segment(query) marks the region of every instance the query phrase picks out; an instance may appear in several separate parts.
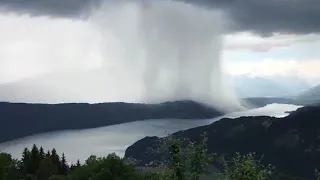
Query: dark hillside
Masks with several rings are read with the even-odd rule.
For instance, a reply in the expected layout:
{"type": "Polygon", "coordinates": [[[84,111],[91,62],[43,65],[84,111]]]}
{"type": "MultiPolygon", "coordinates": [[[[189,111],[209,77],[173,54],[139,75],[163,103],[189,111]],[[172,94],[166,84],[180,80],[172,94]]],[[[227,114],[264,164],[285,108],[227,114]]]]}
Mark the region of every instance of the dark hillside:
{"type": "MultiPolygon", "coordinates": [[[[313,170],[320,167],[320,106],[314,106],[310,107],[305,107],[301,108],[284,118],[274,118],[265,116],[255,117],[242,117],[234,119],[223,119],[206,126],[198,127],[175,133],[173,136],[187,138],[194,141],[198,141],[202,132],[208,132],[208,150],[227,157],[233,156],[237,152],[244,154],[251,152],[255,152],[259,155],[264,155],[264,162],[272,164],[276,166],[278,171],[287,174],[294,176],[309,177],[313,177],[313,170]]],[[[155,137],[147,137],[138,141],[131,146],[127,148],[125,156],[136,159],[141,161],[140,166],[159,159],[158,155],[148,149],[157,146],[159,138],[155,137]]]]}
{"type": "Polygon", "coordinates": [[[222,115],[222,113],[214,109],[192,101],[177,101],[158,104],[143,104],[121,103],[83,104],[85,103],[75,104],[35,104],[13,103],[0,103],[0,142],[7,141],[39,133],[60,130],[81,129],[98,127],[148,119],[163,119],[167,118],[178,119],[198,119],[213,118],[222,115]]]}

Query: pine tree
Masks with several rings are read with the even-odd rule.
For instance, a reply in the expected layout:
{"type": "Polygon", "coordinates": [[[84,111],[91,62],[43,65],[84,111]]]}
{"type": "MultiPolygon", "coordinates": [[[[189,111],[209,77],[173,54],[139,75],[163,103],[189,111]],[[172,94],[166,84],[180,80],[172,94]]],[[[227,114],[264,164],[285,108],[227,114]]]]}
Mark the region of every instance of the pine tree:
{"type": "Polygon", "coordinates": [[[79,159],[78,158],[76,165],[76,167],[81,167],[81,164],[79,159]]]}
{"type": "Polygon", "coordinates": [[[70,166],[70,170],[68,171],[72,171],[80,167],[81,167],[81,165],[79,159],[78,159],[76,163],[77,164],[73,164],[73,162],[70,166]]]}
{"type": "Polygon", "coordinates": [[[49,150],[48,150],[46,154],[45,155],[46,158],[50,158],[51,156],[51,154],[49,150]]]}
{"type": "Polygon", "coordinates": [[[55,149],[53,148],[51,152],[51,158],[53,162],[56,166],[58,170],[58,172],[61,172],[61,167],[60,158],[55,149]]]}
{"type": "Polygon", "coordinates": [[[60,164],[61,164],[61,169],[60,174],[62,174],[66,175],[67,174],[69,170],[69,166],[67,164],[66,159],[64,154],[63,152],[62,156],[60,164]]]}
{"type": "Polygon", "coordinates": [[[39,166],[40,161],[41,161],[40,157],[40,153],[38,147],[34,144],[31,151],[31,174],[35,174],[39,166]]]}
{"type": "Polygon", "coordinates": [[[32,170],[31,169],[31,154],[28,148],[24,148],[24,150],[22,154],[21,164],[20,165],[20,169],[21,169],[23,174],[30,174],[32,170]]]}
{"type": "Polygon", "coordinates": [[[51,155],[53,156],[57,155],[56,149],[54,147],[51,151],[51,155]]]}
{"type": "Polygon", "coordinates": [[[54,163],[50,157],[48,158],[43,159],[40,163],[40,165],[37,171],[37,179],[40,180],[46,180],[53,175],[58,173],[57,167],[55,163],[54,163]]]}
{"type": "Polygon", "coordinates": [[[45,157],[45,155],[43,147],[41,146],[39,150],[39,154],[40,160],[43,160],[45,157]]]}
{"type": "Polygon", "coordinates": [[[70,171],[73,171],[76,167],[72,162],[70,165],[70,171]]]}

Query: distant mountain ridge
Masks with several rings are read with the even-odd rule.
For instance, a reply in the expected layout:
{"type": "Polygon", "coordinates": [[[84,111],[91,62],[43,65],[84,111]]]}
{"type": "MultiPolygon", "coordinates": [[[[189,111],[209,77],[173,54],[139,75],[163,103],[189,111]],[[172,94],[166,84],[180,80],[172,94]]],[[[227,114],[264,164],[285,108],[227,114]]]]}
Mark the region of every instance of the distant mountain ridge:
{"type": "Polygon", "coordinates": [[[170,118],[175,119],[202,119],[213,118],[222,115],[223,113],[215,109],[193,101],[176,101],[159,104],[145,104],[123,103],[122,102],[114,103],[87,104],[83,103],[55,104],[37,104],[15,103],[10,103],[4,102],[0,103],[0,142],[12,140],[39,133],[61,130],[81,129],[92,128],[129,122],[140,120],[153,119],[166,119],[170,118]]]}
{"type": "Polygon", "coordinates": [[[241,75],[231,77],[233,87],[240,97],[246,98],[257,97],[286,97],[295,96],[311,88],[312,86],[304,80],[297,77],[285,76],[259,76],[241,75]]]}
{"type": "Polygon", "coordinates": [[[284,104],[289,104],[305,106],[308,105],[316,105],[320,104],[320,84],[306,90],[301,93],[294,96],[282,97],[281,96],[277,97],[256,97],[242,98],[242,101],[243,99],[245,103],[250,103],[248,104],[244,104],[247,105],[252,105],[257,107],[261,107],[266,105],[269,104],[275,103],[284,104]]]}
{"type": "Polygon", "coordinates": [[[320,84],[307,90],[302,93],[295,98],[295,99],[299,101],[308,103],[311,102],[320,102],[320,84]]]}
{"type": "MultiPolygon", "coordinates": [[[[282,118],[278,118],[265,116],[251,117],[242,117],[233,119],[225,118],[208,125],[177,132],[173,134],[177,138],[186,138],[192,141],[200,141],[202,132],[207,132],[208,136],[208,151],[214,153],[228,157],[232,157],[237,152],[244,154],[251,152],[256,152],[258,156],[263,155],[263,162],[266,164],[271,164],[275,165],[277,172],[289,175],[294,177],[298,176],[306,178],[314,178],[314,169],[320,167],[320,141],[319,137],[320,121],[320,106],[309,106],[300,108],[296,111],[292,112],[289,116],[282,118]]],[[[125,155],[126,158],[132,158],[138,160],[138,165],[143,166],[152,162],[156,162],[161,157],[149,148],[157,148],[160,138],[156,137],[145,137],[127,148],[125,155]]]]}

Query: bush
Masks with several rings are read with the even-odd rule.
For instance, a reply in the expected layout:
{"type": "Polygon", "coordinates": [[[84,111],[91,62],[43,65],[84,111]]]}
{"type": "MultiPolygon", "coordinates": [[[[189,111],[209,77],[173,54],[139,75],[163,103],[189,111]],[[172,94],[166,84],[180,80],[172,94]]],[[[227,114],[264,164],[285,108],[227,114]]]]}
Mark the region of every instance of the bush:
{"type": "Polygon", "coordinates": [[[271,177],[274,168],[270,165],[266,166],[262,165],[260,160],[256,160],[255,154],[254,153],[250,153],[246,155],[241,155],[237,153],[233,160],[226,162],[225,165],[223,173],[225,180],[265,180],[271,177]]]}
{"type": "MultiPolygon", "coordinates": [[[[158,153],[162,154],[163,161],[162,163],[163,171],[156,176],[151,177],[152,180],[199,180],[202,175],[210,175],[209,170],[212,165],[211,163],[215,157],[214,154],[209,154],[206,146],[207,140],[205,132],[202,136],[202,140],[200,143],[190,142],[184,139],[176,139],[171,135],[166,138],[162,140],[160,148],[158,149],[158,153]]],[[[263,165],[260,160],[257,160],[254,153],[250,153],[246,155],[242,155],[237,153],[235,157],[230,161],[223,159],[223,163],[224,165],[222,173],[215,174],[211,174],[210,178],[217,177],[222,180],[265,180],[271,177],[274,168],[270,165],[266,166],[263,165]]]]}
{"type": "Polygon", "coordinates": [[[202,136],[203,140],[199,143],[189,142],[185,139],[179,139],[175,138],[171,135],[161,140],[160,145],[156,152],[159,153],[162,158],[162,162],[159,166],[164,170],[156,174],[159,176],[153,176],[152,179],[171,180],[199,180],[201,175],[207,173],[211,162],[213,158],[213,155],[209,154],[207,148],[207,138],[205,132],[202,136]]]}

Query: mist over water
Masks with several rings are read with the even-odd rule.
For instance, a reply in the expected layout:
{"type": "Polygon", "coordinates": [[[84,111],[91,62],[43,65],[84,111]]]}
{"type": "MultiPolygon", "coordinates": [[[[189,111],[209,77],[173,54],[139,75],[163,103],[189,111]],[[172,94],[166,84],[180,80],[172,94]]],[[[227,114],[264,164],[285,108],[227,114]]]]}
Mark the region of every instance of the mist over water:
{"type": "MultiPolygon", "coordinates": [[[[221,109],[231,111],[240,108],[240,103],[225,79],[222,70],[221,53],[223,40],[221,35],[224,30],[227,20],[223,13],[216,10],[209,10],[193,5],[180,2],[164,0],[160,1],[154,0],[147,1],[108,1],[98,8],[92,8],[88,18],[80,20],[43,17],[31,17],[27,15],[5,14],[0,15],[0,73],[2,81],[18,81],[24,78],[34,76],[43,76],[47,73],[56,73],[58,78],[62,72],[105,72],[98,75],[105,76],[103,83],[108,89],[113,95],[117,92],[117,97],[126,97],[117,101],[156,102],[190,99],[209,104],[221,109]],[[127,97],[129,91],[132,97],[127,97]]],[[[78,93],[82,90],[75,86],[64,91],[78,93]]],[[[92,91],[82,95],[90,102],[90,94],[95,94],[93,86],[92,91]]],[[[50,81],[60,88],[66,88],[60,84],[63,80],[50,81]]],[[[100,101],[111,101],[112,97],[108,99],[104,96],[100,101]]]]}

